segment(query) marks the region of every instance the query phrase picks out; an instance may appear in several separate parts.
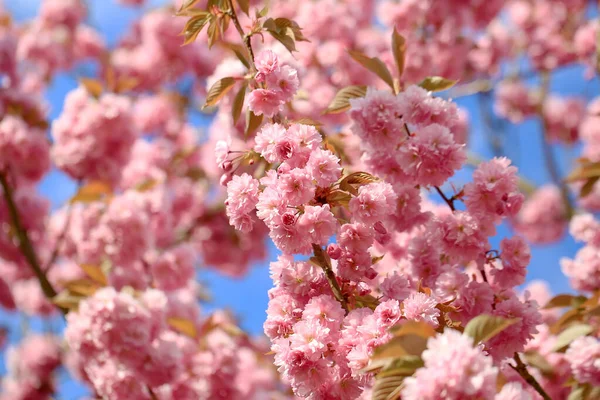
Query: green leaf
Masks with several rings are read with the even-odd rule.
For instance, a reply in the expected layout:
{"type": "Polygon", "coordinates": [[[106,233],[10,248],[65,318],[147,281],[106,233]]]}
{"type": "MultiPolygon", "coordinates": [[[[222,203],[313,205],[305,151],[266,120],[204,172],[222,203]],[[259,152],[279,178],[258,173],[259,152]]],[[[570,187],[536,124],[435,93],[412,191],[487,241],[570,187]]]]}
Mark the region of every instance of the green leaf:
{"type": "Polygon", "coordinates": [[[585,387],[581,386],[575,386],[567,398],[567,400],[584,400],[586,399],[585,392],[585,387]]]}
{"type": "Polygon", "coordinates": [[[435,76],[431,77],[427,77],[418,85],[428,91],[434,92],[446,90],[454,86],[458,81],[446,79],[442,77],[435,76]]]}
{"type": "Polygon", "coordinates": [[[475,345],[481,342],[485,342],[497,335],[505,329],[521,320],[519,318],[509,319],[501,317],[484,314],[476,317],[469,322],[465,328],[464,333],[472,337],[475,345]]]}
{"type": "Polygon", "coordinates": [[[317,128],[323,125],[321,122],[313,120],[313,119],[307,117],[303,117],[293,122],[295,124],[309,125],[312,126],[317,127],[317,128]]]}
{"type": "Polygon", "coordinates": [[[326,198],[326,202],[332,206],[348,206],[350,201],[352,198],[351,194],[345,191],[341,190],[332,190],[327,194],[326,198]]]}
{"type": "Polygon", "coordinates": [[[294,21],[286,18],[277,18],[273,21],[279,32],[284,32],[291,33],[295,41],[310,41],[302,34],[300,26],[294,21]]]}
{"type": "Polygon", "coordinates": [[[255,132],[261,124],[263,120],[263,116],[262,114],[258,116],[251,111],[248,111],[247,118],[246,130],[245,133],[246,137],[255,132]]]}
{"type": "Polygon", "coordinates": [[[387,376],[376,379],[375,384],[372,390],[372,400],[391,400],[397,398],[392,395],[399,390],[397,389],[402,386],[405,376],[399,374],[395,375],[387,376]]]}
{"type": "Polygon", "coordinates": [[[70,203],[76,203],[78,202],[87,203],[104,200],[110,198],[112,195],[112,187],[108,183],[101,181],[92,181],[79,188],[76,194],[70,199],[70,203]]]}
{"type": "Polygon", "coordinates": [[[420,356],[412,355],[404,355],[404,356],[392,359],[392,360],[378,375],[378,377],[397,375],[411,376],[417,369],[424,366],[424,362],[420,356]]]}
{"type": "Polygon", "coordinates": [[[90,264],[79,264],[80,267],[90,278],[104,286],[108,285],[108,281],[106,276],[101,267],[96,265],[90,264]]]}
{"type": "Polygon", "coordinates": [[[78,295],[69,291],[70,290],[64,290],[56,295],[56,296],[52,298],[52,303],[61,308],[68,311],[75,310],[77,309],[79,304],[85,297],[85,296],[78,295]]]}
{"type": "Polygon", "coordinates": [[[593,332],[594,330],[592,326],[585,324],[574,324],[566,329],[558,335],[557,339],[552,351],[556,351],[559,352],[565,350],[569,344],[579,337],[585,336],[593,332]]]}
{"type": "Polygon", "coordinates": [[[270,30],[267,31],[272,35],[272,37],[281,43],[288,51],[292,53],[296,50],[294,38],[288,35],[280,33],[276,31],[270,30]]]}
{"type": "Polygon", "coordinates": [[[348,175],[341,180],[339,184],[340,189],[351,193],[357,196],[358,192],[356,186],[360,186],[375,182],[379,180],[378,178],[366,172],[359,171],[348,175]]]}
{"type": "Polygon", "coordinates": [[[577,181],[582,180],[598,177],[600,176],[600,162],[592,162],[585,160],[580,160],[580,165],[575,168],[565,179],[565,182],[569,183],[577,181]]]}
{"type": "Polygon", "coordinates": [[[209,106],[212,106],[218,103],[218,102],[228,91],[232,89],[236,81],[233,77],[225,77],[214,83],[212,87],[209,89],[203,109],[209,106]]]}
{"type": "Polygon", "coordinates": [[[242,63],[246,68],[250,69],[250,64],[246,55],[246,50],[244,46],[238,44],[230,43],[225,43],[224,46],[232,50],[236,56],[242,63]]]}
{"type": "Polygon", "coordinates": [[[267,15],[269,10],[269,5],[267,1],[267,4],[260,10],[256,10],[256,19],[262,18],[266,16],[267,15]]]}
{"type": "Polygon", "coordinates": [[[394,89],[394,84],[393,79],[388,69],[383,61],[376,57],[371,58],[358,51],[349,50],[348,52],[353,59],[358,62],[364,67],[370,71],[374,73],[393,89],[394,89]]]}
{"type": "Polygon", "coordinates": [[[197,37],[207,23],[212,20],[212,15],[207,13],[205,16],[204,14],[190,18],[184,27],[180,35],[184,36],[184,41],[182,45],[183,46],[187,45],[195,41],[197,37]]]}
{"type": "Polygon", "coordinates": [[[219,36],[219,30],[220,32],[218,20],[213,18],[212,20],[211,18],[210,24],[207,30],[208,40],[208,44],[210,50],[212,47],[216,42],[219,36]]]}
{"type": "Polygon", "coordinates": [[[87,92],[95,98],[98,99],[101,95],[103,91],[103,87],[102,83],[98,80],[97,79],[85,78],[80,78],[79,83],[85,88],[87,92]]]}
{"type": "Polygon", "coordinates": [[[395,27],[392,36],[392,49],[398,73],[398,77],[402,77],[405,65],[406,41],[404,37],[398,33],[395,27]]]}
{"type": "Polygon", "coordinates": [[[195,325],[193,321],[182,318],[172,317],[167,319],[167,323],[175,330],[191,338],[195,339],[198,333],[195,325]]]}
{"type": "Polygon", "coordinates": [[[580,190],[579,197],[582,198],[588,196],[592,191],[596,183],[600,178],[600,177],[596,176],[596,177],[589,178],[585,183],[580,190]]]}
{"type": "Polygon", "coordinates": [[[237,0],[241,10],[247,15],[249,15],[250,1],[248,0],[237,0]]]}
{"type": "Polygon", "coordinates": [[[234,125],[237,123],[241,114],[245,98],[247,86],[247,82],[244,82],[235,97],[232,106],[232,117],[234,125]]]}
{"type": "Polygon", "coordinates": [[[553,372],[553,368],[551,364],[546,360],[546,358],[536,351],[528,351],[523,354],[524,358],[528,365],[532,366],[538,369],[545,374],[550,374],[553,372]]]}
{"type": "Polygon", "coordinates": [[[186,11],[193,7],[201,1],[199,0],[187,0],[183,2],[180,8],[177,12],[177,15],[184,15],[186,11]]]}
{"type": "Polygon", "coordinates": [[[351,108],[350,100],[356,98],[360,98],[365,96],[367,91],[367,86],[348,86],[338,91],[334,98],[331,102],[328,107],[322,114],[335,114],[345,112],[351,108]]]}
{"type": "Polygon", "coordinates": [[[559,294],[554,297],[545,304],[541,309],[547,309],[567,307],[573,307],[576,303],[581,301],[583,297],[583,301],[587,300],[584,296],[575,296],[567,294],[559,294]]]}

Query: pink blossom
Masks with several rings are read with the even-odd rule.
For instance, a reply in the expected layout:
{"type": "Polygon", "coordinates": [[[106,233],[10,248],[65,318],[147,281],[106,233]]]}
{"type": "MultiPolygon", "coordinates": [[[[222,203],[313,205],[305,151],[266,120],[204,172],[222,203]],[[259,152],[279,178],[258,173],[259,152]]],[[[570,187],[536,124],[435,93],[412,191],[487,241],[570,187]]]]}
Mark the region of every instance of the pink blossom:
{"type": "Polygon", "coordinates": [[[544,102],[543,109],[543,115],[546,125],[546,134],[548,138],[554,141],[562,142],[568,144],[573,143],[578,139],[580,122],[581,123],[585,116],[585,105],[581,100],[574,98],[568,98],[550,97],[544,102]]]}
{"type": "Polygon", "coordinates": [[[512,357],[514,353],[523,351],[525,344],[538,332],[537,327],[543,321],[538,310],[539,306],[535,301],[527,299],[520,301],[515,294],[511,292],[507,293],[508,298],[496,304],[492,314],[507,318],[519,318],[519,321],[505,329],[499,334],[488,341],[487,346],[492,357],[497,360],[501,360],[508,357],[512,357]]]}
{"type": "Polygon", "coordinates": [[[596,220],[592,214],[584,213],[586,214],[579,214],[572,217],[569,226],[569,232],[576,240],[596,245],[600,245],[600,223],[596,220]]]}
{"type": "Polygon", "coordinates": [[[532,400],[531,396],[528,392],[524,390],[523,386],[518,382],[509,382],[504,385],[498,394],[497,393],[493,400],[532,400]]]}
{"type": "Polygon", "coordinates": [[[575,379],[582,383],[589,383],[595,386],[600,385],[600,342],[597,338],[589,336],[576,338],[570,345],[566,353],[566,358],[570,365],[575,379]]]}
{"type": "Polygon", "coordinates": [[[465,197],[465,203],[469,211],[483,221],[489,219],[496,221],[501,217],[508,216],[515,216],[519,211],[524,200],[524,196],[518,191],[518,185],[517,168],[510,165],[510,161],[506,158],[495,158],[487,162],[481,163],[477,168],[473,175],[473,182],[466,185],[464,189],[465,197]]]}
{"type": "Polygon", "coordinates": [[[310,173],[312,177],[320,187],[327,187],[337,181],[341,176],[342,169],[341,167],[339,158],[328,150],[316,149],[310,153],[310,157],[307,164],[307,169],[310,173]]]}
{"type": "Polygon", "coordinates": [[[20,342],[18,347],[10,348],[7,353],[7,366],[10,374],[40,386],[52,379],[52,375],[56,369],[60,366],[61,360],[61,352],[59,342],[55,337],[48,335],[28,335],[20,342]]]}
{"type": "Polygon", "coordinates": [[[537,100],[534,94],[520,82],[504,81],[497,86],[496,93],[496,98],[495,109],[498,114],[508,119],[514,123],[520,123],[525,119],[532,116],[536,113],[537,100]]]}
{"type": "Polygon", "coordinates": [[[491,273],[494,279],[494,284],[504,289],[509,289],[515,286],[521,285],[525,282],[526,268],[530,262],[531,256],[529,247],[522,238],[515,236],[511,238],[506,238],[501,241],[500,246],[501,252],[500,257],[501,263],[494,263],[494,268],[492,268],[491,273]]]}
{"type": "Polygon", "coordinates": [[[495,394],[497,368],[493,366],[491,359],[483,354],[479,348],[474,347],[473,339],[455,330],[449,329],[442,334],[428,340],[428,346],[422,355],[425,366],[417,370],[413,377],[406,378],[404,387],[402,391],[402,398],[408,400],[420,400],[451,399],[455,400],[464,399],[493,398],[495,394]]]}
{"type": "Polygon", "coordinates": [[[298,149],[299,145],[298,141],[293,138],[281,124],[267,124],[260,130],[255,139],[255,143],[254,150],[258,152],[270,163],[281,162],[291,158],[298,149]]]}
{"type": "Polygon", "coordinates": [[[195,273],[195,253],[192,247],[188,245],[180,245],[160,255],[155,262],[151,264],[150,269],[156,285],[163,290],[173,290],[186,287],[190,281],[194,279],[195,273]]]}
{"type": "Polygon", "coordinates": [[[462,146],[455,143],[453,137],[448,129],[442,125],[434,124],[426,127],[417,132],[404,144],[400,148],[398,161],[404,172],[408,175],[416,182],[426,185],[440,186],[447,179],[453,175],[456,170],[460,169],[462,165],[466,160],[466,155],[462,146]]]}
{"type": "Polygon", "coordinates": [[[107,93],[102,95],[98,100],[91,98],[84,88],[80,87],[67,95],[62,113],[53,123],[52,128],[55,143],[52,149],[52,156],[58,167],[62,169],[75,179],[97,179],[115,182],[120,174],[120,170],[129,160],[130,152],[137,134],[132,118],[130,101],[124,96],[107,93]]]}
{"type": "Polygon", "coordinates": [[[423,293],[416,292],[418,293],[413,293],[403,301],[403,316],[410,320],[421,321],[426,322],[436,328],[439,324],[438,319],[440,312],[436,307],[438,303],[432,298],[423,293]]]}
{"type": "Polygon", "coordinates": [[[481,314],[491,313],[494,301],[494,292],[488,283],[483,282],[471,281],[466,285],[459,288],[455,301],[453,302],[453,306],[458,308],[460,311],[453,314],[453,318],[460,320],[465,325],[471,319],[481,314]]]}
{"type": "Polygon", "coordinates": [[[258,202],[259,186],[259,182],[245,173],[241,175],[235,175],[232,180],[227,185],[227,189],[228,195],[226,203],[226,211],[231,223],[238,229],[244,232],[248,232],[252,230],[253,222],[251,214],[258,202]]]}
{"type": "Polygon", "coordinates": [[[552,185],[545,185],[540,188],[532,195],[527,200],[523,205],[522,209],[513,221],[514,226],[516,231],[521,234],[532,243],[539,244],[551,243],[560,239],[564,234],[567,229],[568,222],[566,209],[563,197],[559,188],[552,185]]]}
{"type": "Polygon", "coordinates": [[[328,242],[330,237],[336,233],[338,223],[335,217],[330,210],[330,206],[327,204],[323,206],[305,206],[303,214],[299,218],[298,222],[302,227],[310,236],[312,242],[321,246],[326,245],[328,242]]]}
{"type": "Polygon", "coordinates": [[[295,168],[286,173],[281,175],[277,183],[277,190],[279,190],[291,206],[296,206],[309,202],[315,195],[315,186],[312,181],[311,176],[305,169],[295,168]]]}
{"type": "Polygon", "coordinates": [[[254,89],[248,96],[248,107],[255,115],[263,115],[269,119],[282,109],[284,103],[280,92],[268,89],[254,89]]]}
{"type": "Polygon", "coordinates": [[[49,144],[44,132],[41,129],[29,126],[21,119],[16,116],[10,115],[6,115],[0,122],[0,156],[2,160],[0,163],[0,168],[10,171],[11,175],[31,181],[38,181],[50,169],[49,144]]]}
{"type": "Polygon", "coordinates": [[[139,211],[139,199],[134,192],[129,192],[123,195],[118,196],[112,200],[106,211],[101,218],[96,233],[104,246],[104,250],[113,262],[122,266],[126,266],[130,263],[139,260],[152,243],[152,237],[147,229],[148,219],[148,215],[139,211]]]}
{"type": "MultiPolygon", "coordinates": [[[[278,70],[279,66],[279,61],[277,55],[273,51],[269,50],[265,50],[260,52],[256,55],[255,62],[256,67],[259,73],[264,77],[268,76],[278,70]]],[[[256,80],[261,81],[262,79],[257,76],[256,80]]]]}
{"type": "Polygon", "coordinates": [[[280,93],[281,98],[284,103],[290,101],[296,93],[299,86],[299,82],[297,74],[297,70],[287,65],[283,65],[270,74],[266,75],[266,80],[267,84],[270,89],[280,93]]]}
{"type": "Polygon", "coordinates": [[[572,286],[577,290],[590,291],[594,291],[600,288],[600,248],[588,244],[577,252],[574,259],[562,258],[560,261],[562,271],[569,279],[572,286]]]}
{"type": "Polygon", "coordinates": [[[398,97],[402,119],[408,124],[422,128],[434,124],[438,124],[450,129],[458,122],[457,106],[453,103],[439,98],[434,97],[424,89],[418,86],[412,85],[405,89],[398,97]]]}
{"type": "Polygon", "coordinates": [[[402,112],[397,97],[387,91],[379,91],[368,89],[366,96],[364,98],[352,99],[350,101],[352,107],[350,115],[354,123],[353,128],[353,132],[358,136],[371,148],[375,150],[380,149],[388,149],[403,141],[406,136],[402,119],[402,112]]]}
{"type": "Polygon", "coordinates": [[[394,274],[385,278],[380,285],[381,291],[385,300],[394,299],[399,301],[403,301],[409,296],[412,291],[412,286],[409,280],[405,277],[394,272],[394,274]]]}
{"type": "Polygon", "coordinates": [[[360,187],[358,191],[358,195],[352,198],[349,203],[349,208],[355,221],[365,224],[373,224],[378,221],[382,221],[396,205],[397,198],[396,194],[393,190],[391,185],[383,182],[375,182],[360,187]]]}

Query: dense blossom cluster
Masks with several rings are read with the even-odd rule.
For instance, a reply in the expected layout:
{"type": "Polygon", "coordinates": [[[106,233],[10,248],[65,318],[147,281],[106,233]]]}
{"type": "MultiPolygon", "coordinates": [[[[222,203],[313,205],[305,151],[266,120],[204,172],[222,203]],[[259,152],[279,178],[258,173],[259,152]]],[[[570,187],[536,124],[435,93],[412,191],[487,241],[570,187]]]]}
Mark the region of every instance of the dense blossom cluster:
{"type": "Polygon", "coordinates": [[[176,0],[148,10],[144,0],[114,0],[140,16],[119,40],[109,45],[94,27],[95,9],[81,0],[42,0],[37,16],[24,24],[0,8],[0,306],[23,318],[23,339],[13,344],[17,332],[0,331],[0,347],[9,337],[0,400],[45,400],[61,397],[62,366],[89,389],[90,399],[124,400],[309,399],[315,400],[418,399],[529,400],[578,398],[591,400],[600,396],[600,222],[594,214],[600,207],[600,100],[555,93],[552,79],[560,68],[581,63],[587,80],[598,72],[598,21],[588,17],[596,11],[587,0],[442,0],[276,1],[176,0]],[[206,290],[196,279],[199,265],[238,279],[268,254],[268,241],[275,246],[263,339],[247,335],[230,312],[205,310],[206,290]],[[552,296],[545,282],[527,282],[533,245],[556,243],[568,234],[584,246],[544,270],[560,267],[577,294],[552,296]],[[541,153],[551,182],[537,186],[527,181],[510,156],[508,129],[525,122],[539,123],[541,153]],[[77,188],[65,204],[55,204],[39,194],[50,172],[64,174],[77,188]],[[61,104],[46,104],[43,97],[53,89],[58,75],[81,78],[61,104]],[[555,157],[556,147],[582,143],[581,158],[567,177],[555,157]],[[457,97],[475,94],[482,115],[469,116],[457,97]],[[483,139],[491,139],[495,157],[480,161],[475,153],[483,139]],[[214,113],[206,131],[196,128],[199,107],[214,113]],[[53,324],[63,313],[66,324],[61,338],[53,324]],[[39,317],[43,319],[43,333],[27,325],[39,317]]]}

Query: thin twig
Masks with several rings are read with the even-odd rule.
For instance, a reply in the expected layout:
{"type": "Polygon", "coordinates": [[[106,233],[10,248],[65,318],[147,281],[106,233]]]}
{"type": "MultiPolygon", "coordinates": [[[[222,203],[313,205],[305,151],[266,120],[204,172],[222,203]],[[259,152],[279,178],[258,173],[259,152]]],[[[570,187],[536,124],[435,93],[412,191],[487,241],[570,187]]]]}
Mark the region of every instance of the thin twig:
{"type": "Polygon", "coordinates": [[[337,281],[337,279],[333,270],[330,263],[329,258],[324,251],[321,246],[316,244],[312,244],[313,249],[315,257],[321,267],[325,273],[326,278],[329,284],[336,299],[339,301],[347,314],[349,312],[347,300],[340,287],[337,281]]]}
{"type": "Polygon", "coordinates": [[[542,148],[546,167],[550,175],[552,182],[560,189],[564,204],[567,210],[567,218],[570,219],[574,214],[574,207],[570,198],[568,188],[565,183],[561,178],[558,166],[551,147],[546,137],[546,133],[548,132],[548,124],[543,112],[543,104],[549,92],[550,80],[550,76],[548,72],[541,72],[541,81],[542,79],[540,101],[538,107],[538,112],[542,125],[542,148]]]}
{"type": "Polygon", "coordinates": [[[256,70],[254,62],[255,58],[251,43],[251,36],[246,34],[243,29],[240,23],[238,18],[234,7],[233,0],[228,0],[229,6],[230,7],[229,14],[233,22],[235,27],[242,39],[246,48],[248,51],[251,58],[251,64],[253,69],[256,70]]]}
{"type": "MultiPolygon", "coordinates": [[[[8,183],[5,173],[0,173],[0,183],[2,187],[5,200],[6,200],[12,224],[16,232],[20,249],[39,282],[44,295],[51,300],[58,294],[47,278],[39,262],[36,254],[27,232],[21,222],[18,210],[15,203],[12,189],[8,183]]],[[[67,313],[65,309],[58,307],[63,313],[67,313]]]]}
{"type": "Polygon", "coordinates": [[[452,211],[455,211],[456,209],[454,203],[454,197],[451,199],[448,198],[438,186],[435,186],[435,188],[438,193],[446,203],[452,211]]]}
{"type": "Polygon", "coordinates": [[[520,358],[519,354],[515,352],[514,357],[515,362],[516,360],[516,366],[509,364],[511,368],[517,372],[529,385],[533,387],[540,396],[545,400],[552,400],[551,398],[545,391],[536,379],[529,372],[526,365],[520,358]]]}
{"type": "Polygon", "coordinates": [[[44,273],[47,274],[57,259],[60,252],[60,248],[65,238],[70,225],[71,219],[71,203],[68,204],[66,211],[67,214],[65,223],[63,228],[61,232],[56,241],[55,246],[50,258],[46,263],[43,269],[44,273]]]}

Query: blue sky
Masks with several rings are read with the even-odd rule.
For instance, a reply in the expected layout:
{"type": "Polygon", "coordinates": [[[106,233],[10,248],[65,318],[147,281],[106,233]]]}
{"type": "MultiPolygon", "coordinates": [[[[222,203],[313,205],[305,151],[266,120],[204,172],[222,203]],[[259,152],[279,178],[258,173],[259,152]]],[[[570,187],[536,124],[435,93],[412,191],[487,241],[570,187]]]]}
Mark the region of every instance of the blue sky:
{"type": "MultiPolygon", "coordinates": [[[[225,278],[211,271],[200,272],[200,279],[207,283],[213,296],[213,303],[206,306],[207,310],[217,307],[231,308],[239,317],[242,326],[253,333],[261,333],[268,299],[267,292],[272,285],[268,274],[268,261],[254,267],[243,280],[225,278]]],[[[520,173],[529,180],[538,185],[548,182],[550,178],[544,168],[541,153],[541,134],[538,121],[529,121],[518,126],[509,126],[504,137],[509,144],[507,154],[520,169],[520,173]]],[[[558,261],[560,257],[572,257],[579,246],[567,237],[558,244],[532,248],[533,260],[529,269],[528,279],[543,279],[549,282],[555,293],[569,291],[568,283],[560,271],[558,261]]],[[[91,12],[91,24],[103,34],[109,45],[114,45],[117,39],[140,14],[140,10],[121,7],[115,4],[115,0],[88,0],[91,12]]],[[[598,93],[600,88],[597,80],[589,82],[584,81],[582,68],[574,67],[560,72],[553,77],[551,91],[567,95],[576,95],[598,93]]],[[[482,131],[482,125],[479,113],[480,99],[476,97],[457,99],[458,104],[468,110],[472,120],[471,150],[483,157],[490,157],[492,153],[482,131]]],[[[55,170],[40,185],[39,190],[53,201],[53,206],[58,207],[72,195],[75,187],[74,183],[55,170]]],[[[60,114],[65,95],[76,86],[77,72],[58,75],[49,87],[47,99],[51,107],[51,119],[60,114]]],[[[37,12],[40,0],[4,0],[5,5],[18,21],[30,18],[37,12]]],[[[563,171],[568,171],[572,162],[577,156],[577,148],[569,149],[555,149],[563,171]]],[[[75,399],[82,392],[70,383],[63,387],[61,399],[75,399]]],[[[0,315],[0,323],[4,323],[13,328],[18,328],[19,322],[17,318],[0,315]]],[[[459,184],[466,182],[469,176],[466,172],[458,175],[454,181],[459,184]]],[[[504,225],[499,233],[499,238],[511,233],[504,225]]],[[[145,9],[164,3],[156,0],[149,2],[145,9]]],[[[276,258],[276,251],[270,245],[270,259],[276,258]]],[[[34,326],[39,326],[39,321],[34,321],[34,326]]],[[[10,339],[17,339],[14,334],[10,339]]]]}

